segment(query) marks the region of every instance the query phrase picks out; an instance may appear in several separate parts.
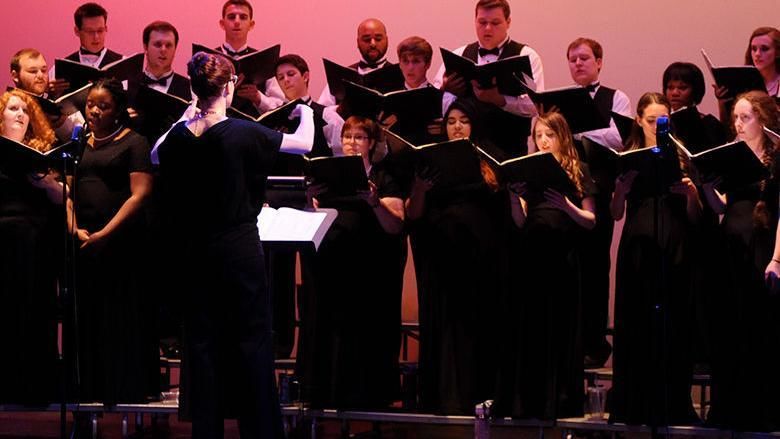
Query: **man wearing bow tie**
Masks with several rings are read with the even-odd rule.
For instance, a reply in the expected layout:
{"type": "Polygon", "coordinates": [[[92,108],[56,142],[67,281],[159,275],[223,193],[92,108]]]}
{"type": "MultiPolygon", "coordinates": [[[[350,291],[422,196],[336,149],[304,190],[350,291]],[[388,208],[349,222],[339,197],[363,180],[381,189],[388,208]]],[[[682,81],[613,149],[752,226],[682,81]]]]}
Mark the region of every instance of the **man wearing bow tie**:
{"type": "Polygon", "coordinates": [[[579,134],[575,138],[582,136],[586,137],[602,145],[619,151],[623,149],[622,141],[614,122],[611,118],[611,111],[630,117],[631,111],[629,98],[624,92],[601,85],[599,81],[599,77],[603,62],[603,47],[593,39],[580,37],[570,43],[567,52],[567,58],[571,76],[575,83],[588,89],[603,116],[610,121],[610,127],[579,134]]]}
{"type": "Polygon", "coordinates": [[[192,99],[189,80],[185,77],[174,72],[172,66],[175,57],[179,39],[178,31],[172,24],[164,21],[154,21],[144,28],[142,38],[146,62],[144,69],[140,77],[135,81],[130,82],[129,90],[132,96],[132,90],[139,86],[145,86],[179,97],[188,101],[192,99]]]}
{"type": "MultiPolygon", "coordinates": [[[[510,155],[521,155],[527,152],[527,138],[530,133],[530,118],[536,115],[536,107],[527,95],[509,96],[500,94],[497,87],[483,88],[478,86],[475,81],[470,85],[459,75],[455,73],[445,74],[445,67],[442,65],[434,80],[434,85],[461,98],[474,97],[483,111],[488,127],[488,131],[494,133],[492,141],[510,155]]],[[[512,40],[507,33],[511,24],[509,4],[507,0],[478,0],[475,9],[475,28],[478,41],[458,48],[452,52],[471,60],[480,65],[517,55],[529,57],[533,78],[538,92],[544,89],[543,66],[538,53],[529,46],[512,40]]]]}
{"type": "MultiPolygon", "coordinates": [[[[611,176],[601,175],[598,171],[599,163],[589,163],[592,175],[599,192],[594,196],[596,208],[596,226],[585,234],[581,261],[582,267],[582,337],[585,367],[591,368],[603,366],[610,354],[611,347],[605,338],[608,324],[610,253],[614,224],[609,210],[611,195],[614,189],[614,181],[611,176]]],[[[623,150],[623,143],[611,115],[612,111],[627,116],[631,115],[630,101],[627,95],[621,91],[601,85],[599,81],[600,72],[603,65],[603,47],[596,41],[589,38],[576,38],[568,47],[566,55],[571,76],[575,83],[587,88],[604,118],[610,120],[610,127],[574,135],[578,142],[583,136],[602,145],[618,151],[623,150]]],[[[586,155],[585,160],[590,161],[586,155]]]]}
{"type": "MultiPolygon", "coordinates": [[[[385,56],[388,48],[388,40],[386,28],[383,22],[374,18],[369,18],[360,23],[357,30],[357,46],[361,56],[361,60],[349,66],[357,71],[362,75],[387,67],[394,65],[388,62],[385,56]]],[[[317,101],[324,106],[331,106],[337,104],[335,96],[332,95],[327,84],[317,101]]],[[[387,84],[386,89],[378,91],[386,92],[403,89],[403,78],[399,76],[397,84],[387,84]]]]}
{"type": "Polygon", "coordinates": [[[80,49],[66,57],[67,59],[95,67],[102,67],[110,63],[122,59],[122,55],[105,47],[105,38],[108,31],[107,22],[107,11],[100,5],[96,3],[86,3],[77,8],[74,14],[74,19],[75,23],[74,32],[80,41],[80,49]]]}
{"type": "MultiPolygon", "coordinates": [[[[107,22],[107,10],[98,4],[90,2],[80,5],[74,13],[74,34],[79,38],[80,44],[79,50],[65,57],[66,59],[95,67],[101,67],[123,58],[122,55],[105,47],[105,38],[108,31],[107,22]]],[[[70,84],[66,80],[55,78],[55,68],[50,68],[49,73],[49,94],[53,97],[58,97],[70,88],[70,84]]]]}
{"type": "MultiPolygon", "coordinates": [[[[216,49],[227,56],[234,59],[258,50],[248,46],[248,35],[255,25],[253,17],[253,6],[246,0],[229,0],[224,3],[222,10],[222,16],[219,23],[225,34],[225,42],[216,49]]],[[[236,89],[233,107],[252,115],[258,115],[282,105],[284,101],[284,95],[274,77],[265,82],[265,92],[260,91],[255,84],[247,83],[241,83],[236,89]]]]}

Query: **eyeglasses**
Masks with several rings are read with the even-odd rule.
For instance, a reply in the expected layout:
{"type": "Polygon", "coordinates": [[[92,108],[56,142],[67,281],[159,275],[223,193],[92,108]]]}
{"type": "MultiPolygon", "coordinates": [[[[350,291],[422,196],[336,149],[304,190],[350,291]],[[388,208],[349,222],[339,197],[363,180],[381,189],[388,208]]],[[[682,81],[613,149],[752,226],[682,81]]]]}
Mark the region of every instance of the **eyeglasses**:
{"type": "Polygon", "coordinates": [[[366,141],[370,138],[368,136],[360,134],[353,135],[351,134],[343,134],[341,137],[342,140],[351,140],[359,143],[362,142],[366,141]]]}
{"type": "Polygon", "coordinates": [[[235,85],[238,81],[238,76],[236,75],[231,75],[229,82],[231,82],[235,85]]]}

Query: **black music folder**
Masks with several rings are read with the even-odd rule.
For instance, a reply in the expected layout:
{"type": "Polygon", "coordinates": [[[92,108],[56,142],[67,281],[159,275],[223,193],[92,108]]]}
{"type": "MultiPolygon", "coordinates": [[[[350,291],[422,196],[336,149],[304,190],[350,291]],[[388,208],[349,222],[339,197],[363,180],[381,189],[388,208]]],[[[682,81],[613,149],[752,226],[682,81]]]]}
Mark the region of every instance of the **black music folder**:
{"type": "Polygon", "coordinates": [[[21,173],[46,172],[49,168],[56,167],[58,162],[62,160],[62,153],[73,153],[78,146],[77,142],[69,141],[51,149],[45,152],[41,152],[22,143],[0,136],[0,162],[5,170],[21,173]]]}
{"type": "Polygon", "coordinates": [[[499,91],[503,95],[516,96],[526,93],[525,88],[515,78],[525,74],[531,77],[532,73],[529,57],[525,55],[519,55],[498,60],[489,64],[478,65],[473,61],[440,47],[442,58],[448,74],[453,72],[457,73],[467,81],[476,80],[481,87],[490,88],[494,77],[499,91]]]}
{"type": "Polygon", "coordinates": [[[468,139],[458,139],[420,145],[414,145],[391,131],[385,130],[387,144],[391,153],[402,157],[406,156],[406,161],[411,165],[435,174],[434,181],[434,187],[442,190],[454,189],[461,186],[479,183],[483,181],[475,145],[468,139]]]}
{"type": "Polygon", "coordinates": [[[744,141],[735,141],[692,155],[689,150],[673,136],[672,141],[684,154],[693,166],[696,183],[700,184],[708,182],[720,177],[722,181],[717,188],[721,193],[726,193],[760,181],[770,176],[769,171],[744,141]]]}
{"type": "Polygon", "coordinates": [[[143,67],[144,57],[144,53],[137,53],[98,68],[82,64],[78,62],[66,59],[55,59],[55,74],[57,79],[66,79],[70,84],[70,91],[81,88],[86,84],[90,82],[95,82],[104,78],[114,78],[121,81],[128,80],[141,74],[143,67]]]}
{"type": "Polygon", "coordinates": [[[382,112],[384,117],[396,115],[397,121],[393,128],[394,132],[409,140],[416,140],[427,133],[427,126],[434,120],[442,117],[442,93],[434,87],[426,87],[408,90],[405,89],[384,93],[378,91],[350,81],[345,81],[345,97],[342,103],[343,116],[346,118],[352,115],[356,115],[376,120],[382,112]]]}
{"type": "Polygon", "coordinates": [[[275,64],[280,55],[280,50],[281,46],[277,44],[263,50],[253,52],[239,57],[235,59],[218,50],[214,49],[198,44],[192,43],[192,54],[203,51],[202,52],[221,55],[232,61],[237,75],[244,75],[243,83],[250,84],[255,84],[259,90],[265,92],[265,84],[268,79],[275,77],[275,64]]]}
{"type": "Polygon", "coordinates": [[[87,83],[82,87],[63,95],[56,99],[49,99],[18,88],[8,87],[6,91],[17,90],[26,94],[34,98],[45,113],[52,116],[59,116],[63,114],[68,115],[84,109],[88,92],[92,85],[91,83],[87,83]]]}
{"type": "Polygon", "coordinates": [[[521,81],[525,87],[528,95],[535,104],[543,106],[546,112],[553,107],[557,107],[557,111],[563,115],[570,127],[572,135],[609,127],[609,121],[602,116],[595,102],[586,88],[579,86],[575,86],[546,90],[542,92],[537,92],[527,86],[525,82],[521,81]]]}
{"type": "Polygon", "coordinates": [[[227,110],[227,115],[230,117],[247,120],[259,123],[269,128],[286,133],[291,133],[296,130],[300,122],[300,118],[289,118],[296,105],[303,103],[300,99],[292,101],[288,102],[272,110],[270,110],[257,117],[247,114],[231,106],[227,110]]]}
{"type": "Polygon", "coordinates": [[[501,160],[495,152],[476,146],[477,150],[497,172],[502,183],[514,183],[525,182],[529,191],[540,193],[547,189],[553,189],[562,194],[569,194],[576,193],[576,187],[560,164],[551,152],[538,152],[528,155],[501,160]]]}
{"type": "Polygon", "coordinates": [[[755,66],[746,65],[734,66],[714,66],[706,52],[702,48],[701,53],[716,83],[720,87],[725,87],[729,90],[727,97],[733,98],[742,93],[754,90],[766,91],[766,87],[763,78],[758,70],[755,66]]]}
{"type": "Polygon", "coordinates": [[[383,67],[362,75],[355,69],[343,66],[327,59],[323,57],[323,62],[327,80],[327,83],[331,93],[339,104],[345,97],[345,81],[347,81],[367,87],[382,92],[388,92],[404,88],[404,78],[399,65],[395,64],[387,64],[383,67]]]}
{"type": "Polygon", "coordinates": [[[341,195],[345,196],[354,195],[358,192],[369,190],[368,180],[362,157],[356,155],[354,156],[322,157],[310,158],[303,156],[306,161],[305,174],[309,178],[312,185],[325,184],[328,196],[337,196],[341,195]]]}
{"type": "Polygon", "coordinates": [[[630,137],[633,127],[636,122],[634,118],[623,115],[612,111],[610,114],[615,123],[617,129],[621,138],[623,144],[625,145],[630,137]]]}

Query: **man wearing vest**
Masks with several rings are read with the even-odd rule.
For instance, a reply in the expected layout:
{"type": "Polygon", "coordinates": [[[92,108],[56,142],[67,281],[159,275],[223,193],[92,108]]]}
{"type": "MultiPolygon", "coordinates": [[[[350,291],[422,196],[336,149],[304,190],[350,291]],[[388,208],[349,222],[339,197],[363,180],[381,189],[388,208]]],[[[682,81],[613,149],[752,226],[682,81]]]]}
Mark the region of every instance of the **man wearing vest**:
{"type": "MultiPolygon", "coordinates": [[[[614,189],[614,181],[610,178],[592,173],[595,182],[599,190],[595,197],[596,205],[596,227],[587,233],[583,247],[582,264],[582,314],[583,318],[582,339],[586,367],[601,367],[607,360],[612,349],[605,337],[608,323],[610,254],[614,223],[611,217],[609,207],[611,195],[614,189]]],[[[624,149],[621,137],[611,116],[612,111],[627,116],[631,115],[629,98],[621,91],[600,85],[599,76],[603,62],[603,48],[598,42],[588,38],[577,38],[567,48],[567,58],[571,76],[575,83],[588,89],[603,117],[611,122],[609,127],[579,134],[574,137],[578,141],[583,137],[618,151],[624,149]]]]}
{"type": "MultiPolygon", "coordinates": [[[[453,73],[445,76],[445,67],[442,66],[434,81],[434,85],[461,98],[473,96],[484,111],[487,131],[492,133],[491,141],[511,156],[524,155],[527,151],[527,139],[530,132],[530,119],[537,114],[535,106],[527,95],[515,96],[508,96],[500,94],[497,87],[481,88],[474,81],[470,87],[461,76],[453,73]]],[[[475,27],[478,41],[452,51],[481,65],[518,55],[528,56],[532,70],[532,76],[538,92],[544,89],[543,66],[538,53],[527,45],[514,41],[509,37],[508,32],[511,22],[509,4],[507,0],[478,0],[475,10],[475,27]]]]}

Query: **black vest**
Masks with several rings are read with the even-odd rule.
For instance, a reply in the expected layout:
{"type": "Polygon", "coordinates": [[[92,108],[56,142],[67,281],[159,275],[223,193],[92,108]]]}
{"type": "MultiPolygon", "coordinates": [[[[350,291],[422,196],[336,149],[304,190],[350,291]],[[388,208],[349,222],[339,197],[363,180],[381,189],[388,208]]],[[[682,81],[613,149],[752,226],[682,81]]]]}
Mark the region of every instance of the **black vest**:
{"type": "MultiPolygon", "coordinates": [[[[103,58],[97,67],[103,67],[106,65],[119,60],[122,59],[122,55],[109,49],[106,49],[106,52],[103,58]]],[[[80,62],[79,51],[77,51],[64,58],[76,62],[80,62]]]]}
{"type": "Polygon", "coordinates": [[[611,120],[611,114],[613,107],[614,98],[616,90],[600,85],[596,91],[593,98],[602,117],[607,120],[611,120]]]}
{"type": "MultiPolygon", "coordinates": [[[[471,91],[468,97],[474,100],[478,110],[484,117],[484,125],[488,134],[488,139],[503,151],[510,156],[519,156],[527,154],[527,138],[530,134],[531,124],[531,119],[510,113],[493,105],[482,102],[475,99],[471,91]]],[[[502,59],[519,55],[525,45],[511,40],[504,45],[498,59],[502,59]]],[[[474,42],[466,46],[462,56],[475,62],[478,62],[478,43],[474,42]]]]}

